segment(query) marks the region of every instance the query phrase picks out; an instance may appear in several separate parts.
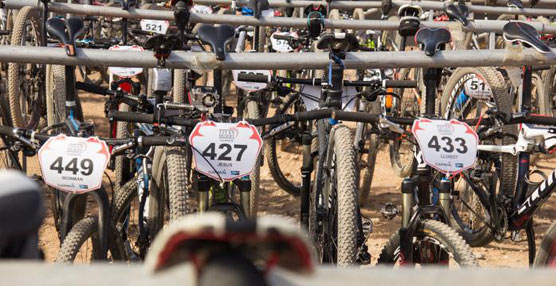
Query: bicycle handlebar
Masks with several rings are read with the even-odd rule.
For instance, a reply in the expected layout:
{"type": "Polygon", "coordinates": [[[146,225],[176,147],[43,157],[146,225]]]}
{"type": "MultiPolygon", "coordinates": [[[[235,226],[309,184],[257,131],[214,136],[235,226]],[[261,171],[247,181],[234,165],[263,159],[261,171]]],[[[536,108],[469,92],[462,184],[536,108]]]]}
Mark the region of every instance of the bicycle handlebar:
{"type": "Polygon", "coordinates": [[[197,124],[200,121],[196,119],[189,119],[169,117],[164,117],[157,120],[153,114],[149,114],[133,112],[110,111],[108,114],[108,118],[112,120],[129,122],[140,123],[152,124],[157,123],[162,123],[170,125],[176,125],[180,126],[191,127],[197,124]]]}
{"type": "MultiPolygon", "coordinates": [[[[289,78],[274,76],[267,75],[253,74],[242,73],[238,75],[238,81],[252,82],[269,83],[289,83],[294,84],[315,85],[320,85],[323,81],[319,78],[307,79],[289,78]]],[[[417,87],[417,81],[407,80],[386,80],[354,81],[344,80],[344,86],[370,86],[380,84],[385,88],[413,88],[417,87]]]]}
{"type": "Polygon", "coordinates": [[[75,86],[76,89],[92,93],[106,96],[107,95],[115,95],[116,93],[115,91],[109,90],[111,89],[101,87],[101,86],[83,82],[77,82],[76,81],[75,86]]]}

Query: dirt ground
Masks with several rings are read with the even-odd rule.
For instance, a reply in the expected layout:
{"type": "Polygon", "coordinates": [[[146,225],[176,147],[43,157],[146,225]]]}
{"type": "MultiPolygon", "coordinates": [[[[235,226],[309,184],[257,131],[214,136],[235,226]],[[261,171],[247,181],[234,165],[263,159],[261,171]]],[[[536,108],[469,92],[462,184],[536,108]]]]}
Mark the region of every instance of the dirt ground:
{"type": "MultiPolygon", "coordinates": [[[[371,218],[373,223],[373,231],[368,241],[369,250],[372,256],[372,266],[376,263],[377,256],[390,235],[400,227],[400,216],[390,220],[383,218],[379,211],[384,204],[391,203],[400,207],[401,199],[400,189],[401,179],[392,172],[387,150],[384,145],[377,157],[376,166],[368,207],[363,210],[364,215],[371,218]]],[[[473,249],[483,267],[527,267],[528,263],[527,245],[524,232],[520,240],[516,242],[509,240],[499,243],[492,243],[488,246],[473,249]]],[[[261,170],[261,193],[259,215],[268,214],[277,214],[298,217],[299,201],[280,189],[273,181],[266,164],[261,170]]],[[[59,248],[59,243],[50,208],[50,193],[46,191],[48,215],[40,231],[40,245],[43,250],[48,261],[53,261],[59,248]]],[[[98,135],[106,134],[108,129],[107,122],[103,113],[103,99],[95,96],[83,95],[83,108],[86,112],[85,117],[94,121],[98,135]]],[[[536,216],[535,225],[537,248],[547,228],[556,217],[556,203],[555,198],[550,198],[536,216]]],[[[296,176],[300,166],[300,155],[291,153],[283,152],[281,161],[288,162],[285,169],[291,170],[292,176],[296,176]]],[[[540,169],[549,174],[556,164],[556,159],[544,160],[539,165],[540,169]]],[[[30,165],[31,169],[38,173],[38,166],[32,161],[30,165]]]]}

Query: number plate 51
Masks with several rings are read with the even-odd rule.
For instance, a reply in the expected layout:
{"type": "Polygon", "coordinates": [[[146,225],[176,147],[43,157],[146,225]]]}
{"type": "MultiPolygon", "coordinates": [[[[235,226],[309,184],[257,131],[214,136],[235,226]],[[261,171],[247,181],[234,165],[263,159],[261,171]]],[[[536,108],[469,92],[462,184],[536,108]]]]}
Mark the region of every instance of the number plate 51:
{"type": "Polygon", "coordinates": [[[218,123],[210,121],[205,121],[197,124],[190,135],[189,140],[193,150],[195,165],[197,171],[219,181],[230,181],[250,174],[255,166],[262,146],[262,139],[257,129],[246,122],[230,123],[218,123]]]}
{"type": "Polygon", "coordinates": [[[478,137],[475,131],[466,124],[457,120],[433,120],[421,118],[415,121],[412,128],[412,132],[416,138],[422,152],[423,160],[430,166],[444,173],[455,173],[471,167],[475,164],[477,153],[478,137]]]}
{"type": "Polygon", "coordinates": [[[59,135],[49,139],[40,149],[38,153],[40,167],[45,183],[54,188],[71,193],[83,193],[95,190],[101,187],[103,175],[108,163],[110,156],[106,143],[100,140],[96,137],[85,138],[75,137],[68,137],[64,135],[59,135]]]}

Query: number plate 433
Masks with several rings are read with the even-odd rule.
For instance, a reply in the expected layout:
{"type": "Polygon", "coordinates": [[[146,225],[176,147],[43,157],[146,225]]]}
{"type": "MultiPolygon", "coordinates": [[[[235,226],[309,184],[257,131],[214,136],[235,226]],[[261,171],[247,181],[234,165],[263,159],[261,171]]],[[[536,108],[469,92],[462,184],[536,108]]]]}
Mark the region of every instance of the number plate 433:
{"type": "Polygon", "coordinates": [[[103,175],[110,158],[110,154],[107,146],[105,142],[100,140],[96,137],[85,138],[75,137],[68,137],[64,135],[59,135],[49,139],[40,149],[38,153],[40,167],[45,183],[54,188],[71,193],[83,193],[95,190],[101,187],[103,175]]]}
{"type": "Polygon", "coordinates": [[[197,124],[194,129],[189,138],[190,143],[193,149],[195,167],[197,171],[219,181],[230,181],[250,174],[253,170],[257,162],[262,145],[262,139],[257,129],[246,122],[230,123],[218,123],[210,121],[206,121],[197,124]]]}
{"type": "Polygon", "coordinates": [[[475,131],[466,124],[457,120],[433,120],[421,118],[415,121],[412,127],[412,132],[417,140],[422,153],[423,159],[428,165],[444,173],[456,173],[469,168],[475,164],[477,153],[478,137],[475,131]]]}

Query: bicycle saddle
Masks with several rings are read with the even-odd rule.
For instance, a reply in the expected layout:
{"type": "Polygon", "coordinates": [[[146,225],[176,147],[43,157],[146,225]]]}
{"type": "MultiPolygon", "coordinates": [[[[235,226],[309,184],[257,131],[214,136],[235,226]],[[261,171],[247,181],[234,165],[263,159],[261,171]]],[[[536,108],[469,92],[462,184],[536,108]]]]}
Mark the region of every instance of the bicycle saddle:
{"type": "Polygon", "coordinates": [[[330,49],[330,50],[335,52],[344,51],[350,51],[357,50],[359,45],[357,39],[354,34],[347,33],[323,33],[318,41],[317,45],[317,49],[326,50],[330,49]]]}
{"type": "Polygon", "coordinates": [[[0,258],[38,258],[37,237],[37,232],[42,223],[45,213],[43,198],[42,194],[38,185],[21,173],[11,170],[3,170],[0,175],[0,258]]]}
{"type": "Polygon", "coordinates": [[[180,38],[174,35],[165,35],[159,34],[150,38],[145,42],[144,47],[145,49],[154,50],[156,59],[167,59],[172,51],[181,49],[183,47],[183,43],[180,38]]]}
{"type": "Polygon", "coordinates": [[[469,22],[467,18],[469,14],[469,10],[467,6],[463,4],[460,3],[456,4],[451,3],[447,3],[444,8],[444,10],[448,15],[451,19],[454,19],[458,21],[464,25],[464,26],[468,26],[469,22]]]}
{"type": "Polygon", "coordinates": [[[422,7],[415,5],[403,4],[398,10],[398,16],[400,16],[400,20],[398,32],[402,37],[414,36],[420,27],[420,17],[422,13],[422,7]]]}
{"type": "Polygon", "coordinates": [[[76,38],[80,36],[85,30],[85,26],[83,22],[80,18],[72,17],[65,21],[59,18],[52,18],[48,19],[46,23],[46,27],[48,34],[62,42],[68,56],[75,56],[75,42],[76,38]]]}
{"type": "Polygon", "coordinates": [[[415,36],[415,42],[420,45],[421,49],[424,51],[427,56],[434,56],[437,50],[443,45],[450,42],[451,38],[451,33],[447,29],[441,28],[434,28],[424,27],[419,30],[415,36]]]}
{"type": "Polygon", "coordinates": [[[254,14],[254,18],[259,19],[263,10],[266,10],[270,8],[268,0],[249,0],[247,7],[251,9],[252,10],[254,14]]]}
{"type": "Polygon", "coordinates": [[[269,272],[273,267],[278,266],[300,274],[310,273],[314,271],[314,260],[313,249],[307,238],[308,236],[295,225],[283,217],[277,216],[259,216],[256,221],[233,221],[220,212],[208,212],[200,215],[187,215],[164,229],[159,233],[153,242],[145,260],[145,265],[152,273],[167,270],[179,264],[188,262],[193,264],[197,271],[202,271],[204,265],[213,255],[217,255],[227,251],[238,251],[253,262],[258,261],[265,272],[269,272]]]}
{"type": "Polygon", "coordinates": [[[171,0],[171,6],[173,6],[178,2],[180,1],[187,2],[188,7],[189,6],[193,6],[193,4],[191,0],[171,0]]]}
{"type": "Polygon", "coordinates": [[[211,45],[213,52],[215,53],[218,60],[224,60],[226,57],[226,45],[234,39],[235,34],[235,30],[232,26],[228,25],[213,26],[211,25],[204,24],[198,29],[198,34],[199,38],[203,43],[211,45]]]}
{"type": "Polygon", "coordinates": [[[534,27],[528,24],[521,22],[510,22],[503,26],[503,36],[505,40],[512,42],[523,42],[533,47],[537,50],[542,53],[548,53],[552,51],[545,43],[540,40],[540,36],[534,27]]]}
{"type": "Polygon", "coordinates": [[[509,7],[521,9],[524,8],[523,4],[521,0],[508,0],[507,2],[507,6],[509,7]]]}

